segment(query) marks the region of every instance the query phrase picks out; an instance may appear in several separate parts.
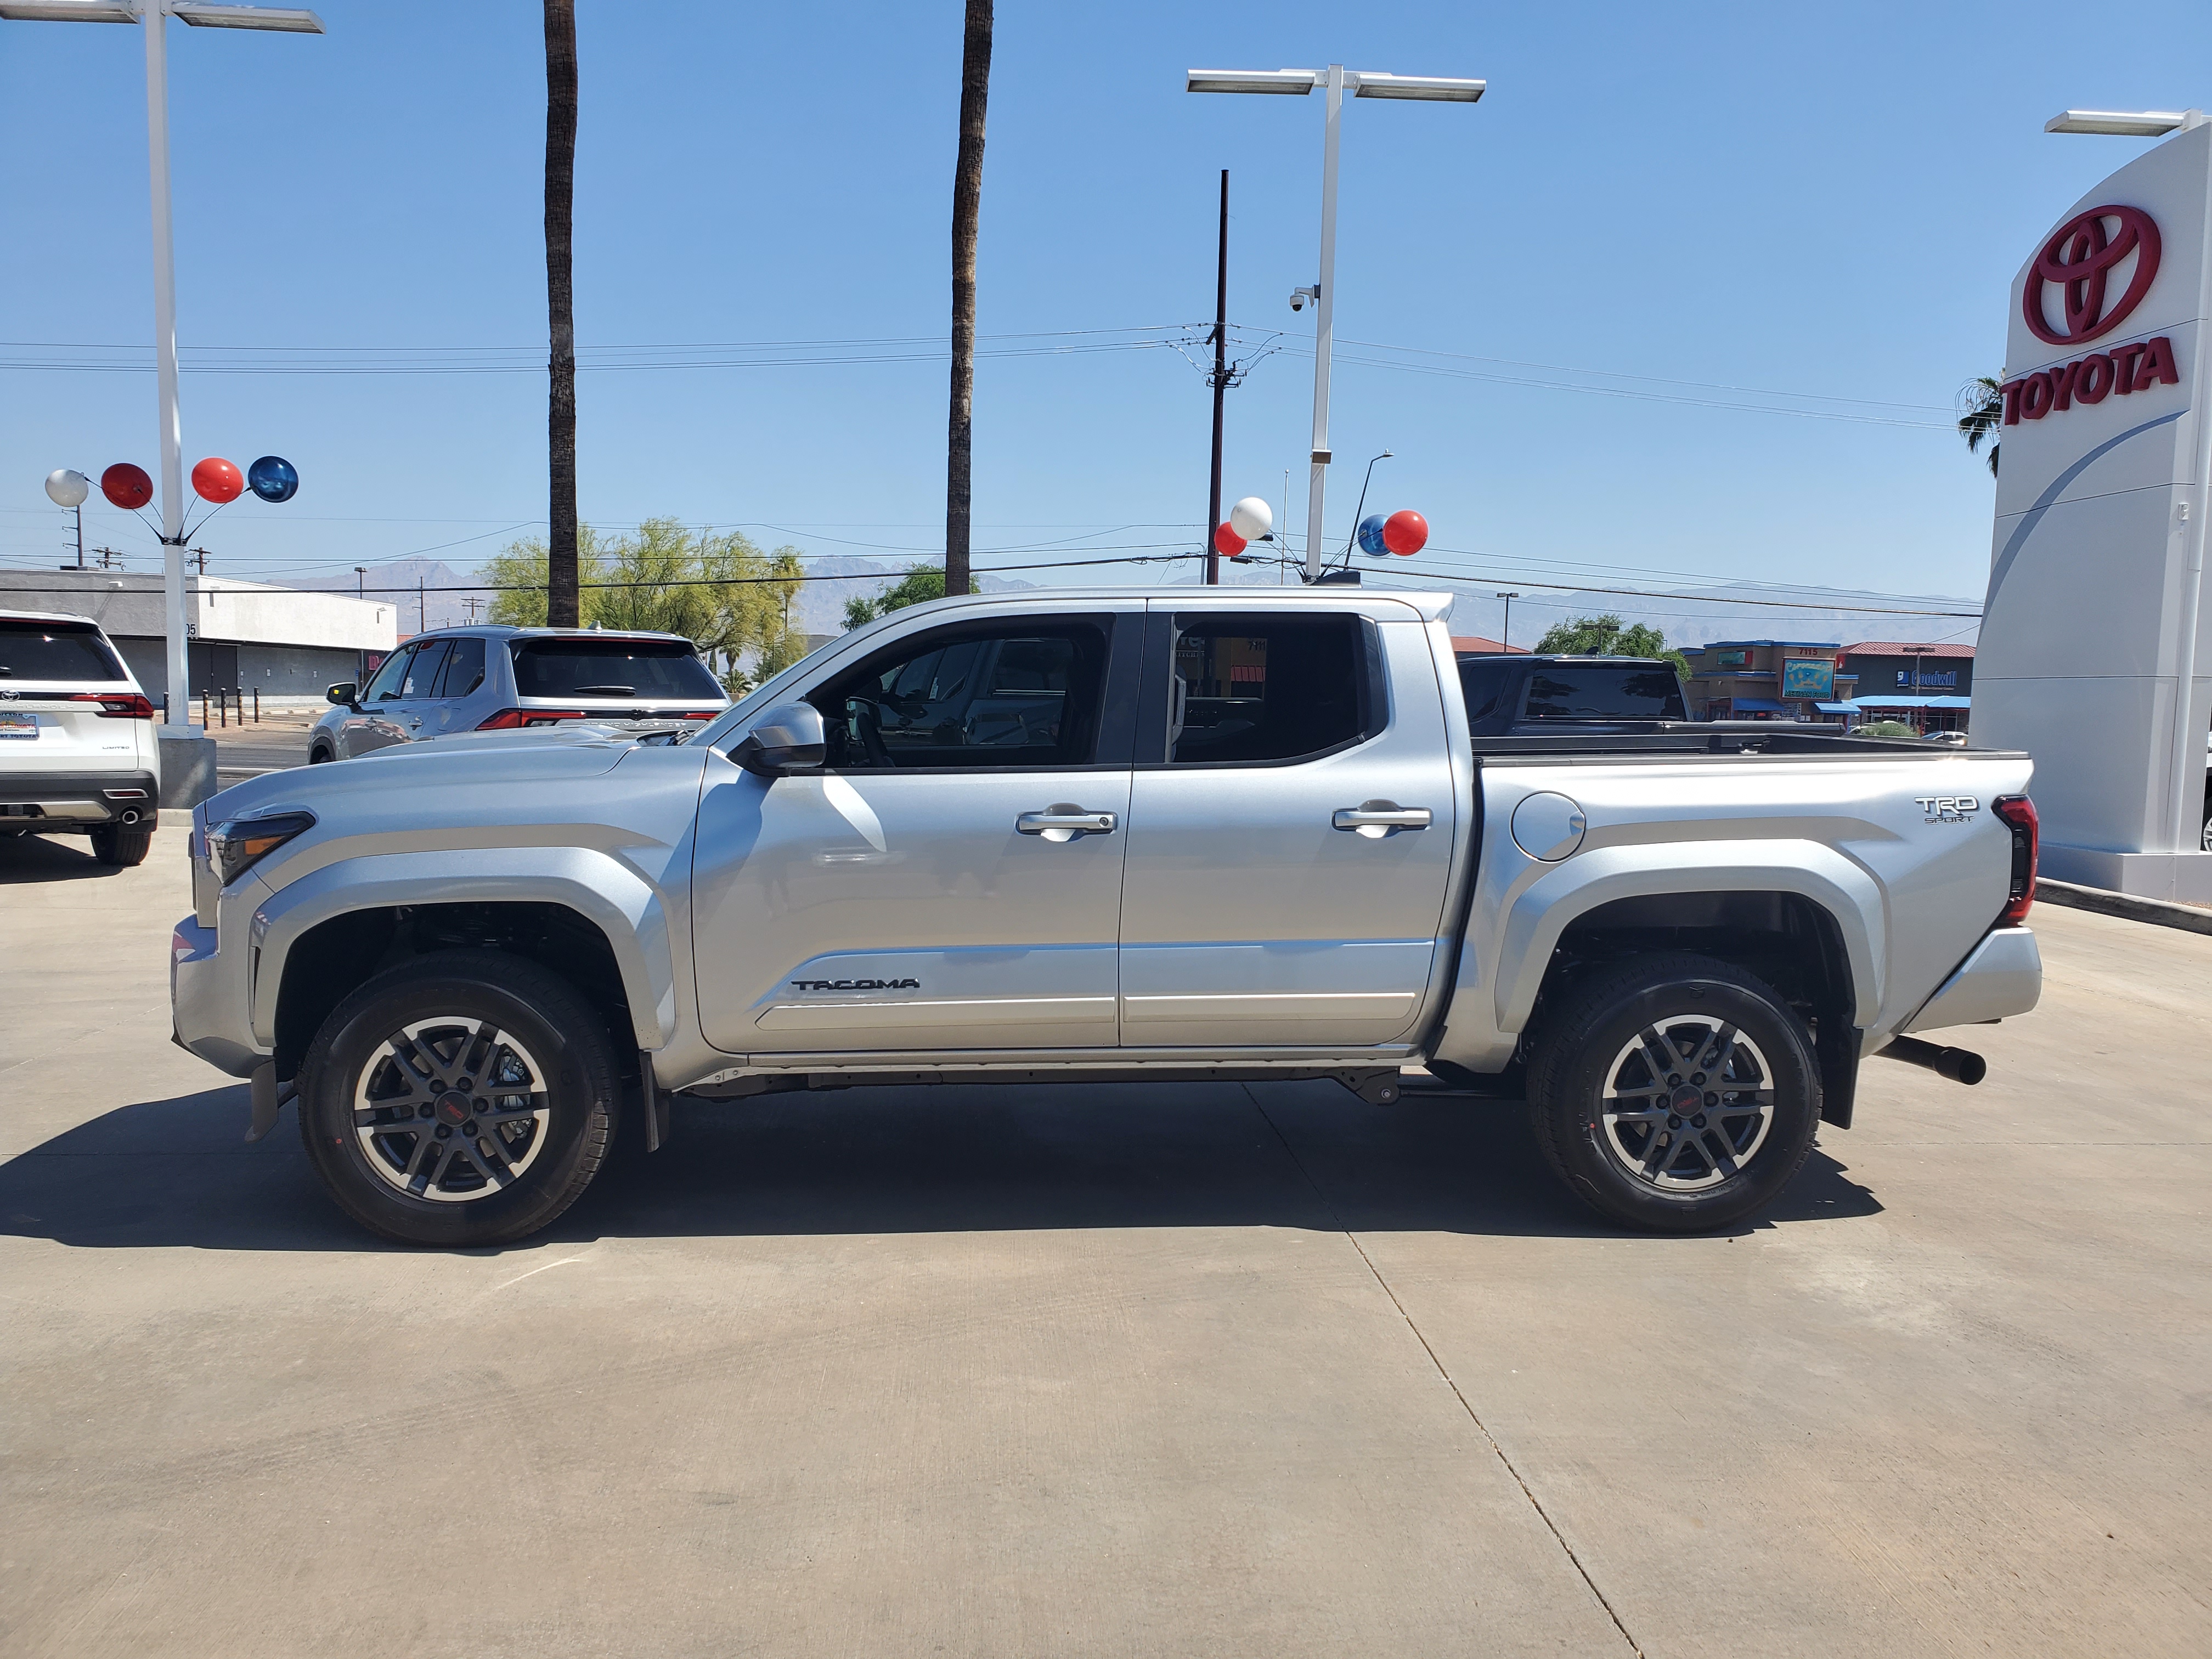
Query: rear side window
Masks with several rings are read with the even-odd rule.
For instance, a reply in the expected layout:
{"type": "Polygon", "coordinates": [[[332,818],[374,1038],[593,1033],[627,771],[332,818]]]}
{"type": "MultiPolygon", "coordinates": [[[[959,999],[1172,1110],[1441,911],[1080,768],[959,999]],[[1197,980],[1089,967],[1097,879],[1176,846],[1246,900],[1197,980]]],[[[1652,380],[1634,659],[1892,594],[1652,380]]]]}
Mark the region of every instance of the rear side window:
{"type": "Polygon", "coordinates": [[[94,629],[82,625],[0,618],[0,680],[91,683],[113,682],[127,678],[114,653],[94,629]]]}
{"type": "Polygon", "coordinates": [[[1571,669],[1539,670],[1532,675],[1522,714],[1527,719],[1626,720],[1680,720],[1686,718],[1678,678],[1671,668],[1637,665],[1578,665],[1571,669]]]}
{"type": "Polygon", "coordinates": [[[572,638],[518,641],[511,647],[519,695],[526,698],[611,697],[646,700],[726,701],[720,684],[688,645],[681,642],[613,638],[602,640],[572,638]]]}
{"type": "Polygon", "coordinates": [[[1179,617],[1168,707],[1170,763],[1289,762],[1320,754],[1366,736],[1372,711],[1365,641],[1359,617],[1349,615],[1293,617],[1265,614],[1248,617],[1179,617]]]}
{"type": "Polygon", "coordinates": [[[442,675],[431,695],[442,700],[469,696],[482,684],[485,669],[485,641],[480,637],[465,636],[453,638],[442,675]]]}

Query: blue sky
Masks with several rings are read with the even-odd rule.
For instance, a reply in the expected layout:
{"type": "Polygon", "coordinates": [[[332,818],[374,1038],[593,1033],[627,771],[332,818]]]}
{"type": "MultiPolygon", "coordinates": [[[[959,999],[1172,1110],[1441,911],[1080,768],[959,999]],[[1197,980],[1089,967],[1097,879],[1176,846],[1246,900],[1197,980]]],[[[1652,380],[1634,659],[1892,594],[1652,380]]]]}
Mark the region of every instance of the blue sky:
{"type": "MultiPolygon", "coordinates": [[[[1205,509],[1209,401],[1197,369],[1157,341],[1211,315],[1217,169],[1232,170],[1231,319],[1282,343],[1230,397],[1227,494],[1291,495],[1302,527],[1312,313],[1294,318],[1285,296],[1316,275],[1321,100],[1188,96],[1183,69],[1324,64],[1488,78],[1478,106],[1355,101],[1345,116],[1338,334],[1431,356],[1345,345],[1335,377],[1331,535],[1346,534],[1364,459],[1389,445],[1370,505],[1426,513],[1437,549],[1412,568],[1491,581],[1746,580],[1978,595],[1986,571],[1991,484],[1948,426],[1960,383],[2001,364],[2006,285],[2035,237],[2076,194],[2142,149],[2140,141],[2045,136],[2061,106],[2182,107],[2212,100],[2212,8],[2154,0],[2098,10],[2092,51],[2079,5],[1048,5],[1000,0],[982,215],[980,324],[988,353],[977,373],[975,538],[984,562],[1029,563],[1193,543],[1205,509]]],[[[957,3],[770,8],[581,0],[576,292],[580,342],[592,348],[870,340],[894,344],[772,349],[780,367],[589,370],[580,387],[582,511],[606,526],[665,513],[805,549],[905,559],[941,550],[949,203],[957,94],[957,3]]],[[[542,31],[536,7],[322,1],[323,39],[170,28],[185,456],[287,454],[305,481],[288,507],[240,502],[207,527],[215,568],[243,576],[337,571],[429,550],[461,568],[544,514],[542,31]],[[194,352],[225,362],[520,363],[521,372],[244,374],[191,369],[194,352]]],[[[136,28],[0,22],[0,312],[4,361],[151,362],[142,42],[136,28]]],[[[62,546],[40,482],[52,465],[155,465],[153,377],[143,371],[0,369],[0,562],[41,565],[62,546]]],[[[101,506],[87,530],[153,567],[151,534],[101,506]]]]}

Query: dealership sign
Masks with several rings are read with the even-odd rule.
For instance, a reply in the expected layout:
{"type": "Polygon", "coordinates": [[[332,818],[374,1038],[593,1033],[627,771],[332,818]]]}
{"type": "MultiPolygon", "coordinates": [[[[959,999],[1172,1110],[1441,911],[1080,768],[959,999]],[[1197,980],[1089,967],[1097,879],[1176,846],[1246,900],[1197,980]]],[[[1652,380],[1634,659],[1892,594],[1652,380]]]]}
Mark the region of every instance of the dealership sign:
{"type": "Polygon", "coordinates": [[[2030,751],[2049,874],[2155,896],[2212,899],[2212,854],[2195,850],[2203,822],[2206,732],[2212,720],[2212,634],[2203,582],[2209,435],[2201,415],[2212,402],[2207,311],[2212,308],[2212,125],[2196,117],[2075,202],[2027,246],[2011,293],[1991,566],[1973,678],[1972,738],[1978,744],[2030,751]]]}

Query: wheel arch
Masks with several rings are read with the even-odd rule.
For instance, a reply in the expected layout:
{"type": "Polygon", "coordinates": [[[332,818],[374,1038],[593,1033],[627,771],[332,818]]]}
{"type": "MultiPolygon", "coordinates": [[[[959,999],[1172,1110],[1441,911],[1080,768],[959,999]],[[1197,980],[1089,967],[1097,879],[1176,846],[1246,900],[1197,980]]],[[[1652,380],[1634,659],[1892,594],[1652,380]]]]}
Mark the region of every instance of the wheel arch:
{"type": "Polygon", "coordinates": [[[508,950],[539,961],[601,1004],[617,1000],[616,1030],[626,1018],[637,1048],[657,1050],[674,1036],[676,996],[666,920],[659,896],[642,878],[607,854],[588,849],[547,848],[387,855],[327,865],[275,893],[253,911],[251,1014],[254,1039],[275,1050],[280,1075],[288,1075],[322,1019],[350,989],[395,960],[459,945],[508,950]]]}

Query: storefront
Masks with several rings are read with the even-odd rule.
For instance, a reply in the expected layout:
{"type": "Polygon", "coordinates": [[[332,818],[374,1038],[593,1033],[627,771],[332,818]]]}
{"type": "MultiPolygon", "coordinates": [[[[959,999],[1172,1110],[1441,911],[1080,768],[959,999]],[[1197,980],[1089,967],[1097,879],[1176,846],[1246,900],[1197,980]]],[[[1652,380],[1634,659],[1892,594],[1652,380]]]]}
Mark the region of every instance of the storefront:
{"type": "Polygon", "coordinates": [[[1833,642],[1765,641],[1720,641],[1682,652],[1691,671],[1684,691],[1694,718],[1705,720],[1762,719],[1808,720],[1833,719],[1821,705],[1849,702],[1858,681],[1843,660],[1843,646],[1833,642]]]}

